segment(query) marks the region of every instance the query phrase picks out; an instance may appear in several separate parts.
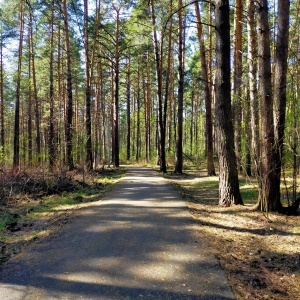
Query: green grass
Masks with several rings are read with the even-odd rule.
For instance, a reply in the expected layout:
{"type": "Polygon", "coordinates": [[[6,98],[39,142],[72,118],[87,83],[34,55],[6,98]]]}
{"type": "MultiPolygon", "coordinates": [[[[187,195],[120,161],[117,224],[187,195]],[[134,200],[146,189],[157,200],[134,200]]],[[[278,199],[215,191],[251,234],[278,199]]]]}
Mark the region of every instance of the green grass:
{"type": "Polygon", "coordinates": [[[0,231],[5,229],[6,227],[7,226],[14,223],[19,221],[21,216],[19,214],[17,210],[10,212],[5,210],[0,212],[0,231]]]}
{"type": "Polygon", "coordinates": [[[247,179],[243,178],[239,180],[241,197],[246,205],[246,203],[250,203],[252,204],[257,202],[258,198],[258,188],[255,182],[252,182],[247,179]]]}
{"type": "Polygon", "coordinates": [[[194,184],[194,188],[197,189],[218,189],[219,183],[218,178],[216,177],[208,177],[208,179],[194,184]]]}
{"type": "Polygon", "coordinates": [[[258,192],[257,190],[253,188],[254,189],[241,189],[241,196],[244,202],[244,203],[248,203],[250,202],[252,203],[253,201],[256,202],[258,198],[258,192]]]}
{"type": "Polygon", "coordinates": [[[104,183],[108,182],[112,180],[117,180],[124,176],[127,171],[127,169],[123,167],[119,167],[118,169],[110,169],[104,170],[100,177],[98,177],[97,182],[100,183],[104,183]]]}
{"type": "Polygon", "coordinates": [[[300,227],[294,227],[293,230],[294,235],[295,234],[299,234],[300,232],[300,227]]]}
{"type": "MultiPolygon", "coordinates": [[[[242,198],[245,204],[246,203],[254,203],[257,201],[258,197],[258,191],[257,186],[253,183],[249,182],[249,180],[243,178],[239,180],[240,186],[240,190],[242,198]]],[[[218,177],[214,176],[215,177],[207,177],[207,178],[193,184],[192,188],[198,190],[196,189],[202,190],[200,189],[207,190],[218,190],[219,182],[218,177]]]]}

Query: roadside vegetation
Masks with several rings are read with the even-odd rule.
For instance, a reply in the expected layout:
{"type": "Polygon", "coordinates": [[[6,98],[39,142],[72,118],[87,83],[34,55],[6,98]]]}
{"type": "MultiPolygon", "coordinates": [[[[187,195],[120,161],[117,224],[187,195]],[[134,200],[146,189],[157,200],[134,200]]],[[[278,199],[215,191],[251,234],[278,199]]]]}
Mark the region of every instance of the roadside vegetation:
{"type": "MultiPolygon", "coordinates": [[[[248,177],[240,177],[240,188],[244,206],[238,205],[225,208],[219,205],[218,190],[218,176],[207,176],[206,171],[195,167],[186,167],[182,175],[176,174],[170,170],[165,176],[176,188],[186,201],[192,215],[199,225],[199,231],[204,239],[209,245],[225,271],[235,295],[238,300],[250,299],[261,300],[265,299],[278,300],[300,300],[300,216],[291,216],[275,213],[262,212],[254,208],[257,202],[258,190],[255,179],[248,177]]],[[[100,200],[126,172],[126,168],[119,168],[87,172],[83,169],[79,169],[51,174],[31,169],[24,170],[14,174],[7,170],[1,170],[0,183],[0,264],[2,264],[18,253],[25,247],[40,239],[58,231],[63,226],[82,208],[94,201],[100,200]]]]}
{"type": "Polygon", "coordinates": [[[280,300],[284,299],[295,300],[300,299],[300,216],[291,216],[275,213],[264,213],[254,209],[258,195],[258,188],[253,178],[240,178],[240,186],[242,198],[244,202],[243,206],[239,205],[226,208],[218,205],[218,176],[206,176],[207,172],[191,167],[185,169],[183,175],[176,175],[170,173],[166,176],[174,185],[186,201],[192,215],[199,225],[199,230],[206,241],[211,247],[226,272],[235,295],[238,300],[253,299],[257,300],[264,299],[280,300]]]}
{"type": "Polygon", "coordinates": [[[1,170],[0,183],[0,265],[14,255],[19,253],[23,247],[57,230],[63,225],[79,210],[91,202],[99,200],[103,197],[126,172],[126,168],[119,168],[117,169],[105,169],[97,171],[89,172],[77,169],[67,172],[61,172],[49,175],[44,174],[39,170],[35,170],[31,169],[20,171],[16,174],[12,174],[10,170],[1,170]]]}

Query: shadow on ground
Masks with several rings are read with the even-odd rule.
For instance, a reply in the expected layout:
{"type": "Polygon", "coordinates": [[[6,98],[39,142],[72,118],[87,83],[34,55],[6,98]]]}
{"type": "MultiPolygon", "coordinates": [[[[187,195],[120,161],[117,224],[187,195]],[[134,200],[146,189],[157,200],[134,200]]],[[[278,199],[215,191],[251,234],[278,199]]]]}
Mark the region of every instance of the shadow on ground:
{"type": "Polygon", "coordinates": [[[180,299],[216,299],[225,300],[234,299],[226,278],[217,261],[211,254],[209,249],[201,240],[196,232],[197,224],[189,215],[184,203],[179,199],[175,190],[154,172],[144,168],[130,169],[128,174],[111,195],[100,201],[93,203],[64,227],[62,231],[34,245],[30,249],[3,266],[0,270],[0,292],[2,300],[19,299],[180,299]]]}

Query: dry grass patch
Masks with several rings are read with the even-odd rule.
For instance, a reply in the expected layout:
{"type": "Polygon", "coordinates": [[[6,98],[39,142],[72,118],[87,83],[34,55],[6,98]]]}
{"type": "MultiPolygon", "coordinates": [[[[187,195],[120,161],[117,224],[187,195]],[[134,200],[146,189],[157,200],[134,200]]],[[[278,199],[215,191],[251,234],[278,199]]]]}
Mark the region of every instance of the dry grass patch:
{"type": "Polygon", "coordinates": [[[169,179],[186,199],[192,215],[199,223],[199,228],[205,240],[210,244],[226,273],[235,295],[238,300],[251,299],[268,299],[279,300],[286,299],[293,300],[300,299],[300,216],[287,216],[276,214],[265,215],[251,208],[256,201],[256,186],[244,179],[240,188],[246,206],[236,206],[228,208],[224,208],[218,205],[218,177],[206,177],[204,172],[196,171],[188,171],[184,176],[168,176],[169,179]]]}
{"type": "Polygon", "coordinates": [[[126,172],[126,168],[115,169],[107,169],[97,172],[83,173],[77,170],[63,174],[58,174],[46,175],[33,170],[12,174],[2,172],[0,176],[0,264],[5,262],[18,253],[25,247],[33,242],[46,236],[56,231],[67,222],[77,211],[93,202],[101,199],[126,172]]]}

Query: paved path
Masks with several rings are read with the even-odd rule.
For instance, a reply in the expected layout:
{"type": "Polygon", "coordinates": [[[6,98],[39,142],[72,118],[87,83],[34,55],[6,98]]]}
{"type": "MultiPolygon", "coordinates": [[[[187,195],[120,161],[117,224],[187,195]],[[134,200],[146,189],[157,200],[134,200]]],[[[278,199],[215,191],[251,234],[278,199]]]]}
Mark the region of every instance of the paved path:
{"type": "Polygon", "coordinates": [[[197,234],[197,225],[189,214],[186,206],[171,185],[150,169],[130,167],[126,176],[111,194],[101,201],[96,202],[84,209],[63,228],[61,232],[43,240],[13,259],[0,270],[0,300],[69,299],[115,299],[119,300],[140,299],[163,300],[192,299],[209,300],[213,299],[228,300],[234,298],[225,276],[216,259],[211,255],[210,251],[197,234]]]}

